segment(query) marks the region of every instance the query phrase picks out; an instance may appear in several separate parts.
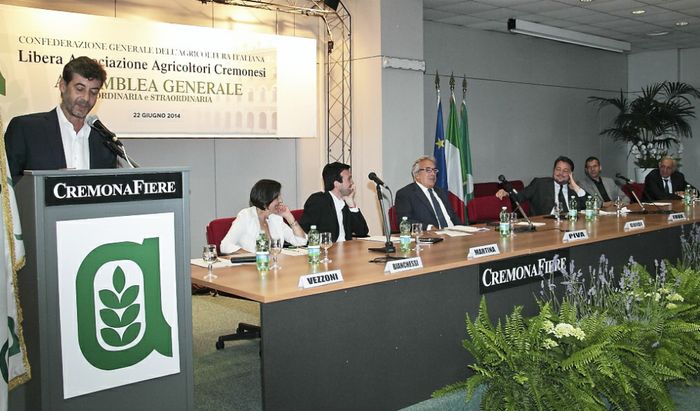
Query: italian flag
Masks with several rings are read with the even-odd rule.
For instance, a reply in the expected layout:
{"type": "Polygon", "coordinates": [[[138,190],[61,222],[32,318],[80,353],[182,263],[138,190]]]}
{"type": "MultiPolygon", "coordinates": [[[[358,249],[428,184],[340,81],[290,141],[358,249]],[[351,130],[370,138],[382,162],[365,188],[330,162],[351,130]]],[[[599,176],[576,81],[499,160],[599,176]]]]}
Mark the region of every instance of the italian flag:
{"type": "Polygon", "coordinates": [[[467,109],[466,102],[462,99],[461,110],[461,122],[458,118],[454,92],[451,92],[450,106],[445,144],[446,169],[447,183],[450,201],[456,213],[464,223],[468,223],[466,204],[473,196],[473,181],[469,143],[467,109]]]}

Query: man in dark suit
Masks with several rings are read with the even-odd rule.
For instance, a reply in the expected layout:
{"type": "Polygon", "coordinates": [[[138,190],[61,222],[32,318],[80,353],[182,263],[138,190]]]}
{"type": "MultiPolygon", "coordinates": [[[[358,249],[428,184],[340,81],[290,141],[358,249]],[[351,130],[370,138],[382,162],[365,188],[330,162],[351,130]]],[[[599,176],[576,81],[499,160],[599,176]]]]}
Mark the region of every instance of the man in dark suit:
{"type": "Polygon", "coordinates": [[[425,229],[442,228],[463,224],[454,211],[448,198],[448,194],[440,188],[435,186],[438,170],[435,166],[435,159],[430,156],[421,156],[413,163],[412,170],[413,182],[397,191],[395,204],[397,217],[400,221],[405,215],[411,223],[418,222],[423,223],[425,229]]]}
{"type": "Polygon", "coordinates": [[[96,60],[84,56],[73,59],[65,65],[59,87],[61,94],[61,104],[50,112],[30,114],[16,117],[11,120],[5,134],[5,145],[11,176],[16,183],[25,170],[112,168],[118,166],[115,154],[103,144],[104,137],[85,123],[85,118],[95,105],[100,90],[106,79],[106,72],[96,60]]]}
{"type": "Polygon", "coordinates": [[[666,156],[660,160],[658,169],[652,170],[645,179],[645,186],[643,195],[644,201],[669,200],[679,199],[683,198],[687,183],[683,174],[676,170],[677,166],[676,160],[670,156],[666,156]]]}
{"type": "MultiPolygon", "coordinates": [[[[520,192],[516,194],[519,202],[528,201],[530,204],[531,215],[542,215],[551,213],[555,203],[560,205],[560,211],[569,211],[569,199],[574,196],[577,198],[577,210],[585,209],[585,202],[587,194],[576,182],[573,177],[574,163],[569,157],[561,156],[554,161],[553,173],[552,177],[534,178],[531,183],[520,192]]],[[[495,194],[500,199],[509,195],[502,189],[495,194]]]]}
{"type": "Polygon", "coordinates": [[[301,226],[307,233],[312,225],[316,225],[318,232],[332,232],[333,241],[341,241],[350,240],[354,237],[367,237],[369,230],[367,224],[354,199],[355,191],[351,170],[349,165],[338,162],[326,164],[322,172],[325,191],[312,194],[305,203],[303,214],[300,221],[301,226]]]}

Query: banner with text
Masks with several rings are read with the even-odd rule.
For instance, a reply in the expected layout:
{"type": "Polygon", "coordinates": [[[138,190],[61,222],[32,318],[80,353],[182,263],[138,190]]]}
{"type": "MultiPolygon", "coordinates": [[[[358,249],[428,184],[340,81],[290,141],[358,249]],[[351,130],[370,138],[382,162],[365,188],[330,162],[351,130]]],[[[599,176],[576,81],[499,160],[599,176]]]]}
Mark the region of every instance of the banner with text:
{"type": "Polygon", "coordinates": [[[63,66],[74,57],[86,55],[104,64],[108,77],[93,112],[120,137],[314,137],[318,134],[317,115],[317,68],[315,39],[281,36],[105,17],[0,5],[0,92],[7,97],[0,100],[0,111],[5,119],[28,113],[49,111],[60,103],[58,84],[63,66]]]}

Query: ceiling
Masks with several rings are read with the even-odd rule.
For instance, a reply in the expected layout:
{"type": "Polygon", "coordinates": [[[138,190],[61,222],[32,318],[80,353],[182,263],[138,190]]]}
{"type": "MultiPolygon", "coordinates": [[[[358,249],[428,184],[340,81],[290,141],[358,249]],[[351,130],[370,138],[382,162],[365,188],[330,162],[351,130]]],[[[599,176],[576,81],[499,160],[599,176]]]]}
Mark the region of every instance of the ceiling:
{"type": "Polygon", "coordinates": [[[424,20],[456,25],[477,29],[507,32],[506,26],[508,18],[515,18],[528,21],[627,42],[632,44],[632,53],[653,50],[700,47],[700,0],[488,0],[423,0],[424,20]],[[632,14],[638,10],[644,10],[644,14],[632,14]]]}

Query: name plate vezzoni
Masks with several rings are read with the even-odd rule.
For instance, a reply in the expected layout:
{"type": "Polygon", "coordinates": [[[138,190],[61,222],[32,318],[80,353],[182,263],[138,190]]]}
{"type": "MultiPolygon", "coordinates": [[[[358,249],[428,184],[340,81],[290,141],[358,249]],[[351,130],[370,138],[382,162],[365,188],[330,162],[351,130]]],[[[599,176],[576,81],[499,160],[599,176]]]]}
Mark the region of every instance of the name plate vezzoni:
{"type": "Polygon", "coordinates": [[[470,258],[476,258],[500,254],[498,247],[498,245],[494,243],[495,244],[490,244],[477,247],[472,247],[469,249],[467,257],[470,258]]]}
{"type": "Polygon", "coordinates": [[[306,289],[334,283],[342,282],[343,280],[342,274],[340,270],[333,270],[329,271],[305,275],[299,278],[298,287],[301,288],[306,289]]]}
{"type": "Polygon", "coordinates": [[[583,229],[582,230],[570,231],[565,233],[562,240],[564,242],[569,242],[576,241],[585,240],[589,238],[588,235],[587,230],[583,229]]]}
{"type": "Polygon", "coordinates": [[[479,265],[479,289],[481,294],[503,289],[519,286],[525,284],[549,279],[550,275],[555,276],[561,274],[561,270],[567,268],[569,260],[569,249],[563,249],[548,252],[529,255],[521,257],[484,263],[479,265]]]}
{"type": "Polygon", "coordinates": [[[52,206],[120,202],[182,198],[182,172],[171,172],[167,173],[95,175],[56,177],[45,177],[45,200],[46,206],[52,206]]]}
{"type": "Polygon", "coordinates": [[[384,272],[394,273],[421,268],[423,267],[421,257],[411,257],[413,258],[402,259],[400,260],[388,261],[385,266],[384,272]]]}
{"type": "Polygon", "coordinates": [[[669,222],[682,221],[686,220],[687,218],[685,214],[686,213],[680,212],[678,213],[673,213],[668,216],[668,220],[669,222]]]}
{"type": "Polygon", "coordinates": [[[645,228],[645,224],[644,220],[635,220],[625,223],[625,224],[623,228],[624,231],[628,231],[632,230],[641,229],[645,228]]]}

